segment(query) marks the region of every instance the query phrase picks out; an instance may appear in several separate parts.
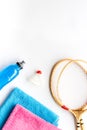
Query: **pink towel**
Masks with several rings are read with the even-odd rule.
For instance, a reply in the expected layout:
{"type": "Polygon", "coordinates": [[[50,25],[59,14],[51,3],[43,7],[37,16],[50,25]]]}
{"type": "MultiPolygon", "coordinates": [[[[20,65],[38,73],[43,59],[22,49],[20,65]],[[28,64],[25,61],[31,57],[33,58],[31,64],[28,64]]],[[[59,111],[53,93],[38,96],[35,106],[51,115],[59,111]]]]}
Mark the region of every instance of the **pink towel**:
{"type": "Polygon", "coordinates": [[[55,126],[47,122],[41,118],[29,111],[23,107],[19,105],[16,105],[16,106],[11,114],[8,119],[6,123],[2,129],[3,130],[61,130],[59,129],[55,126]]]}

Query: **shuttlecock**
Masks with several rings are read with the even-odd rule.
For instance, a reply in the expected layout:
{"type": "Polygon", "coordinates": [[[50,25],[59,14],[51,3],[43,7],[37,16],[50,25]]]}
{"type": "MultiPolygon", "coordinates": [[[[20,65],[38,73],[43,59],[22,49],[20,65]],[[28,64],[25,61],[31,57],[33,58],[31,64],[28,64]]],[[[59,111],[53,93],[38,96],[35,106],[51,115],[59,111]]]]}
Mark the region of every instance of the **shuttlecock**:
{"type": "Polygon", "coordinates": [[[42,81],[42,71],[41,70],[37,70],[34,75],[33,74],[29,81],[38,86],[40,86],[42,81]]]}

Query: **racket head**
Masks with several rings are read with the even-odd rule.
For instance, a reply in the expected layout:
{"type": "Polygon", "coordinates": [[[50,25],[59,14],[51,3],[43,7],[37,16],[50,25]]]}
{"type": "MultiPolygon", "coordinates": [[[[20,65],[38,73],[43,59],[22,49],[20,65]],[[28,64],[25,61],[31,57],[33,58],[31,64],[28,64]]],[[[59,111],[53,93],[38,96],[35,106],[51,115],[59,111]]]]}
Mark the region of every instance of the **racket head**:
{"type": "Polygon", "coordinates": [[[78,67],[81,67],[79,68],[83,70],[80,70],[84,72],[85,75],[86,71],[84,68],[84,67],[81,66],[79,62],[82,62],[86,64],[87,62],[82,60],[77,60],[67,59],[63,59],[59,61],[53,66],[53,67],[51,71],[50,78],[50,82],[49,80],[50,85],[50,89],[52,96],[57,104],[61,106],[63,109],[71,111],[73,110],[77,110],[86,109],[87,108],[86,103],[86,102],[80,106],[74,109],[68,106],[67,108],[67,105],[61,100],[60,96],[61,97],[58,91],[57,92],[58,88],[53,86],[54,83],[56,87],[56,84],[61,80],[59,78],[61,78],[61,77],[68,66],[69,65],[74,62],[78,67]],[[59,77],[58,79],[57,77],[57,79],[53,81],[53,79],[55,76],[55,74],[58,70],[59,75],[60,73],[59,77]]]}

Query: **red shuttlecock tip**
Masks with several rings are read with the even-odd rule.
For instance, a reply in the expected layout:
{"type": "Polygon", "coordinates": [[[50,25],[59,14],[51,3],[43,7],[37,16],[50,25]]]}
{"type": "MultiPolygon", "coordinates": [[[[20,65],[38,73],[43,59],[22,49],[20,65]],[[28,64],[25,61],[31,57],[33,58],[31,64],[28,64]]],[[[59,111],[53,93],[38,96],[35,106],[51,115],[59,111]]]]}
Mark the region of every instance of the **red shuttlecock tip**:
{"type": "Polygon", "coordinates": [[[41,70],[37,70],[36,73],[38,74],[42,74],[42,71],[41,70]]]}

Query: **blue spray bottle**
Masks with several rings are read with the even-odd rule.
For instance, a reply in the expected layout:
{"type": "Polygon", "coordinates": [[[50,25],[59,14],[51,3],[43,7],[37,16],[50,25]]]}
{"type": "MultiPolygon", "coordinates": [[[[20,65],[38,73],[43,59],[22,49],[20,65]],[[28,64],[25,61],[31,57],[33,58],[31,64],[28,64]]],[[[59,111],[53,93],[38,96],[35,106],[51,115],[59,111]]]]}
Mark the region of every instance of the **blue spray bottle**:
{"type": "Polygon", "coordinates": [[[24,62],[25,63],[23,60],[22,62],[18,62],[15,64],[10,65],[1,71],[0,72],[0,89],[1,89],[7,84],[15,78],[17,77],[15,76],[18,76],[19,72],[23,67],[24,62]]]}

